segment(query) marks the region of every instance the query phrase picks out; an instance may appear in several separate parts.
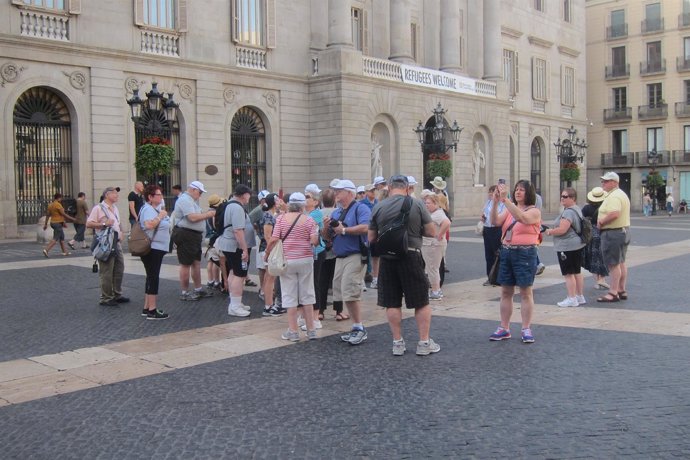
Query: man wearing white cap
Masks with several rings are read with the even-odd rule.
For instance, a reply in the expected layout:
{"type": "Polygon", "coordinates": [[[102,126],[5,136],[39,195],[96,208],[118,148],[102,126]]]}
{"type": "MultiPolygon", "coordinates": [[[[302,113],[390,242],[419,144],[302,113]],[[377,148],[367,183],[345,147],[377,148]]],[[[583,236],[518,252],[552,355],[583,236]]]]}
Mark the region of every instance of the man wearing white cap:
{"type": "Polygon", "coordinates": [[[627,270],[625,262],[627,250],[630,240],[630,202],[628,196],[619,187],[619,176],[614,172],[608,172],[601,177],[602,188],[608,193],[599,208],[597,225],[601,232],[601,249],[604,262],[609,267],[610,279],[610,289],[607,294],[597,299],[598,302],[616,302],[629,298],[626,290],[627,270]]]}
{"type": "Polygon", "coordinates": [[[215,211],[211,209],[203,213],[199,202],[201,195],[206,192],[203,184],[197,180],[188,184],[187,191],[178,196],[173,213],[175,224],[171,237],[177,247],[177,254],[179,265],[179,276],[181,291],[180,300],[187,301],[193,301],[198,300],[202,297],[209,297],[214,295],[202,287],[200,264],[202,253],[202,242],[206,219],[215,217],[215,211]],[[194,290],[189,290],[189,281],[190,273],[194,284],[194,290]]]}
{"type": "Polygon", "coordinates": [[[417,198],[416,194],[415,193],[415,187],[418,183],[414,177],[415,176],[407,176],[408,182],[408,195],[414,197],[412,198],[417,198]]]}
{"type": "MultiPolygon", "coordinates": [[[[258,235],[260,230],[258,225],[260,220],[264,215],[264,211],[263,207],[266,202],[266,198],[271,192],[267,190],[262,190],[257,195],[259,203],[249,214],[250,221],[256,235],[258,235]]],[[[255,261],[257,270],[259,273],[259,280],[260,286],[259,293],[259,297],[263,299],[264,295],[263,287],[263,283],[265,271],[265,263],[263,259],[263,254],[260,254],[260,251],[256,251],[256,257],[255,261]]],[[[256,284],[247,277],[245,281],[245,286],[256,286],[256,284]]]]}
{"type": "Polygon", "coordinates": [[[345,302],[353,322],[352,330],[348,333],[341,336],[342,340],[353,345],[358,345],[367,339],[367,333],[362,323],[360,299],[362,291],[363,276],[367,266],[368,248],[365,240],[371,213],[368,207],[355,200],[356,188],[351,180],[342,179],[333,187],[336,191],[336,200],[339,206],[329,217],[324,218],[324,227],[322,231],[322,238],[333,241],[333,250],[336,255],[335,272],[333,282],[333,290],[334,308],[336,302],[345,302]]]}

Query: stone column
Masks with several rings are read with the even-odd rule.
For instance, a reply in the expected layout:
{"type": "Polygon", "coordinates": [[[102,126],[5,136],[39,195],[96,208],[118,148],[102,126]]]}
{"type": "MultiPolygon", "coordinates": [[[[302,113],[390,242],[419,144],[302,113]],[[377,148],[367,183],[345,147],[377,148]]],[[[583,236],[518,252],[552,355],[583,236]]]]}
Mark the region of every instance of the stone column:
{"type": "Polygon", "coordinates": [[[466,71],[468,76],[474,78],[481,79],[484,74],[483,69],[483,59],[484,55],[483,50],[483,21],[482,0],[467,0],[467,32],[466,36],[467,44],[465,48],[467,52],[466,61],[466,71]]]}
{"type": "Polygon", "coordinates": [[[351,12],[350,0],[328,0],[328,42],[327,46],[330,48],[335,47],[352,47],[351,12]]]}
{"type": "Polygon", "coordinates": [[[483,78],[489,80],[497,80],[502,78],[502,59],[501,36],[500,11],[500,0],[484,0],[483,17],[484,59],[484,73],[483,78]]]}
{"type": "Polygon", "coordinates": [[[371,55],[378,58],[386,59],[390,54],[390,3],[387,1],[375,1],[372,5],[372,14],[369,21],[370,25],[369,32],[372,38],[372,51],[371,55]]]}
{"type": "Polygon", "coordinates": [[[459,73],[461,68],[460,55],[460,29],[459,0],[441,0],[440,37],[440,70],[452,73],[459,73]]]}
{"type": "Polygon", "coordinates": [[[310,22],[311,26],[310,49],[316,51],[325,49],[328,42],[328,4],[322,0],[311,0],[311,18],[310,22]]]}
{"type": "Polygon", "coordinates": [[[414,64],[411,51],[411,43],[410,26],[411,22],[410,5],[409,0],[390,0],[390,16],[391,20],[390,33],[390,47],[391,55],[388,59],[406,64],[414,64]]]}

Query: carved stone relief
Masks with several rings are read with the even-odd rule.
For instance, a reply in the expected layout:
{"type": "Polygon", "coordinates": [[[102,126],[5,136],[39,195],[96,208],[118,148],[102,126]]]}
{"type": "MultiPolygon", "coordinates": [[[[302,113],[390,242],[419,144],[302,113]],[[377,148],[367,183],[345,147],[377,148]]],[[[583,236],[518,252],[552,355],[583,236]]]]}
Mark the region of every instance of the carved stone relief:
{"type": "Polygon", "coordinates": [[[26,68],[20,66],[13,62],[6,62],[0,66],[0,86],[5,87],[5,83],[12,83],[16,82],[19,78],[21,73],[26,68]]]}
{"type": "Polygon", "coordinates": [[[72,87],[84,93],[86,92],[87,80],[86,74],[84,72],[80,71],[67,72],[63,71],[63,75],[67,76],[72,87]]]}

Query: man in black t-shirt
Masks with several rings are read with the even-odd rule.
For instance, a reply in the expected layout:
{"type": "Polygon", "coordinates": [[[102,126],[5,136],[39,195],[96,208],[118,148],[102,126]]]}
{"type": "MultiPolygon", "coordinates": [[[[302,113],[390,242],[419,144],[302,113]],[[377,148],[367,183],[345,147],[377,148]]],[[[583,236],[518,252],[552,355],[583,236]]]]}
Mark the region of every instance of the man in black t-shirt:
{"type": "Polygon", "coordinates": [[[143,193],[144,189],[144,185],[141,181],[137,181],[134,186],[134,190],[130,192],[128,196],[129,214],[129,222],[132,226],[137,220],[139,212],[144,203],[143,193]]]}

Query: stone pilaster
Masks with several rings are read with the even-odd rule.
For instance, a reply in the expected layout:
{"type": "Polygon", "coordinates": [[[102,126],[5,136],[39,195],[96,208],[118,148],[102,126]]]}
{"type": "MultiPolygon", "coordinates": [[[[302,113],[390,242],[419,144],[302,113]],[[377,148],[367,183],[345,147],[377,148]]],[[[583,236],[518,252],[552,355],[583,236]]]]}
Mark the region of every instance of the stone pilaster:
{"type": "Polygon", "coordinates": [[[411,21],[410,4],[409,0],[390,0],[390,50],[391,54],[389,58],[391,60],[407,64],[415,64],[412,57],[410,27],[411,21]]]}
{"type": "Polygon", "coordinates": [[[452,73],[459,73],[461,68],[460,55],[460,27],[459,0],[441,0],[440,31],[440,56],[441,60],[440,65],[440,70],[452,73]]]}
{"type": "Polygon", "coordinates": [[[483,78],[489,80],[496,80],[501,79],[502,75],[501,27],[500,20],[500,0],[484,0],[483,18],[484,56],[484,73],[483,78]]]}
{"type": "Polygon", "coordinates": [[[328,0],[328,48],[333,48],[352,47],[351,12],[351,2],[348,0],[328,0]]]}

